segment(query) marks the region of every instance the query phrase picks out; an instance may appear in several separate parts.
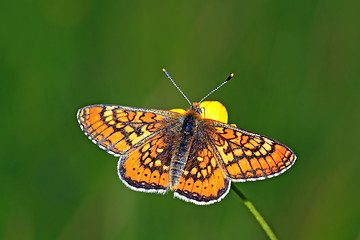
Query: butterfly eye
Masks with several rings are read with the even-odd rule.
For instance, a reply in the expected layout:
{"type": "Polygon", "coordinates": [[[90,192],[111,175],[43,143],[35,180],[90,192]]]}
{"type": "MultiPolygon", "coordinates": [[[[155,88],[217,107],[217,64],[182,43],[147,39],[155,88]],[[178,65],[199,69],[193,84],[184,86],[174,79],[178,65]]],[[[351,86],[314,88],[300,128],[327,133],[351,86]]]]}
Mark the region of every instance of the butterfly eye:
{"type": "Polygon", "coordinates": [[[205,116],[205,107],[198,107],[198,113],[203,116],[204,114],[205,116]]]}
{"type": "Polygon", "coordinates": [[[202,115],[205,115],[205,107],[197,107],[197,111],[200,115],[204,116],[202,115]]]}

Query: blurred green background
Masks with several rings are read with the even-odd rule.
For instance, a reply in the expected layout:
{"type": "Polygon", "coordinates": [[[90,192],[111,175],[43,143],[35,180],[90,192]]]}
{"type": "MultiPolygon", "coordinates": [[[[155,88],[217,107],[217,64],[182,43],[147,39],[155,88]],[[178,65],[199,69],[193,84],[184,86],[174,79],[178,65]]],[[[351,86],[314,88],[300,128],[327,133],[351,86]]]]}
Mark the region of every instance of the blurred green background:
{"type": "Polygon", "coordinates": [[[2,0],[0,4],[0,85],[1,122],[0,167],[0,239],[267,239],[263,231],[238,197],[231,191],[221,202],[208,206],[198,206],[173,198],[172,194],[161,195],[140,193],[129,189],[117,178],[117,159],[94,145],[81,131],[76,120],[76,110],[87,105],[105,103],[158,109],[187,108],[188,104],[160,69],[165,67],[192,101],[197,101],[224,80],[233,71],[236,77],[207,100],[220,100],[228,108],[230,124],[277,139],[292,148],[299,158],[294,166],[281,176],[263,181],[236,184],[253,202],[269,223],[280,239],[360,239],[359,147],[360,119],[360,1],[284,1],[132,1],[58,0],[20,1],[2,0]]]}

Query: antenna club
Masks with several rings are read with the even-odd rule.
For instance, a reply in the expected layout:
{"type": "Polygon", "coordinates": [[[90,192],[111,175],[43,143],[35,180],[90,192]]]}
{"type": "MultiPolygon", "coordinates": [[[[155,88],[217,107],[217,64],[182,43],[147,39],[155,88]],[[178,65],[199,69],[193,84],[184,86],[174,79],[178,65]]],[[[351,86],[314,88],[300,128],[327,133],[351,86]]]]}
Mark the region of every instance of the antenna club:
{"type": "Polygon", "coordinates": [[[221,87],[229,81],[234,75],[232,72],[227,79],[217,87],[214,89],[204,97],[200,100],[198,104],[199,104],[210,95],[221,87]]]}
{"type": "Polygon", "coordinates": [[[234,77],[234,73],[231,73],[227,79],[224,81],[227,82],[232,78],[234,77]]]}
{"type": "Polygon", "coordinates": [[[161,69],[163,70],[161,71],[166,72],[166,69],[164,68],[161,69]]]}

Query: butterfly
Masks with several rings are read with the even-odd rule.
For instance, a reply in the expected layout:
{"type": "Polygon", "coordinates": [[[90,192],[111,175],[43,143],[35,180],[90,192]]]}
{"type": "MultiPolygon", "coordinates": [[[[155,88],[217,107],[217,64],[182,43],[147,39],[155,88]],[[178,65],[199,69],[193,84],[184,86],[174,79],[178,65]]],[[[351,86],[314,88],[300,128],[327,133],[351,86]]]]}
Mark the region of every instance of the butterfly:
{"type": "MultiPolygon", "coordinates": [[[[169,191],[174,191],[174,197],[200,205],[205,205],[217,202],[224,198],[229,191],[231,182],[239,182],[259,180],[274,177],[284,172],[292,166],[296,159],[294,152],[285,145],[267,137],[238,128],[234,125],[227,124],[227,112],[225,107],[217,101],[203,101],[205,97],[198,103],[192,103],[187,111],[176,109],[170,111],[111,105],[95,105],[82,108],[78,111],[77,118],[83,132],[98,146],[114,156],[119,157],[118,166],[118,176],[126,186],[137,191],[157,193],[163,194],[169,191]]],[[[226,81],[207,95],[208,96],[230,79],[234,75],[230,75],[226,81]]],[[[173,81],[167,72],[163,70],[169,78],[185,97],[190,102],[173,81]]]]}

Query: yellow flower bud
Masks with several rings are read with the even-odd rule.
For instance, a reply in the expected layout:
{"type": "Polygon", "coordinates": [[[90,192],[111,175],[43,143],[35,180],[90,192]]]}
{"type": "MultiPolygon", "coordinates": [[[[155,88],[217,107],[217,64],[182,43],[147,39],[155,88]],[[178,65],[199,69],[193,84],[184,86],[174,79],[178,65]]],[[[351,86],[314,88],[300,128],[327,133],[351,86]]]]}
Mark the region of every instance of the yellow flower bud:
{"type": "Polygon", "coordinates": [[[220,102],[216,101],[204,101],[199,104],[199,107],[201,110],[202,111],[201,116],[208,119],[219,121],[225,123],[229,122],[228,121],[228,114],[226,108],[220,102]]]}

